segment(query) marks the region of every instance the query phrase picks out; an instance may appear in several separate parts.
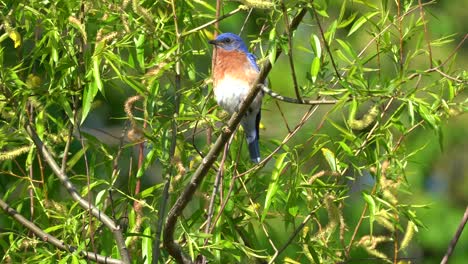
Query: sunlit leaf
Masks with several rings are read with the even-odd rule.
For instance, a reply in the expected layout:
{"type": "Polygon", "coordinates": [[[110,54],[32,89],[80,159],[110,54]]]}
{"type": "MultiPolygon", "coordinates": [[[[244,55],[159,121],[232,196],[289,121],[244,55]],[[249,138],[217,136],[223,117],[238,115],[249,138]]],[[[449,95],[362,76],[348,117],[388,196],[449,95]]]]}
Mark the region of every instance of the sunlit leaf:
{"type": "Polygon", "coordinates": [[[274,171],[273,171],[269,186],[266,193],[264,207],[261,219],[263,221],[268,213],[273,199],[277,192],[279,187],[279,177],[281,174],[281,172],[286,164],[284,160],[288,153],[283,153],[278,156],[275,165],[274,171]]]}
{"type": "Polygon", "coordinates": [[[371,18],[380,13],[379,11],[374,11],[376,12],[369,12],[365,14],[355,21],[355,22],[351,28],[347,36],[349,36],[353,34],[355,32],[362,26],[371,19],[371,18]]]}
{"type": "Polygon", "coordinates": [[[362,195],[368,206],[369,210],[369,215],[370,229],[370,233],[372,236],[373,232],[373,225],[377,211],[376,204],[372,196],[363,192],[362,195]]]}
{"type": "Polygon", "coordinates": [[[11,40],[12,39],[14,43],[14,47],[17,48],[21,45],[22,41],[21,40],[21,35],[15,30],[13,30],[9,32],[9,36],[11,40]]]}
{"type": "Polygon", "coordinates": [[[311,74],[312,82],[316,83],[315,82],[317,79],[318,74],[320,71],[320,59],[319,57],[315,57],[312,62],[310,73],[311,74]]]}
{"type": "Polygon", "coordinates": [[[338,168],[337,167],[337,162],[335,156],[335,154],[330,150],[326,148],[322,148],[322,153],[331,169],[333,172],[337,172],[338,168]]]}

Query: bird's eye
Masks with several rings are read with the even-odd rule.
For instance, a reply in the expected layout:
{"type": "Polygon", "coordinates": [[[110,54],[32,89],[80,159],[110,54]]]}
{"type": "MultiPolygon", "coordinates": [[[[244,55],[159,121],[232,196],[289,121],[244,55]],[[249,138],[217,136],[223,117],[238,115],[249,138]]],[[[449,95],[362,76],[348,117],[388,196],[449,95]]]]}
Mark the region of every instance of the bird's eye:
{"type": "Polygon", "coordinates": [[[226,40],[225,38],[225,43],[230,43],[231,41],[230,37],[229,39],[228,37],[226,40]]]}

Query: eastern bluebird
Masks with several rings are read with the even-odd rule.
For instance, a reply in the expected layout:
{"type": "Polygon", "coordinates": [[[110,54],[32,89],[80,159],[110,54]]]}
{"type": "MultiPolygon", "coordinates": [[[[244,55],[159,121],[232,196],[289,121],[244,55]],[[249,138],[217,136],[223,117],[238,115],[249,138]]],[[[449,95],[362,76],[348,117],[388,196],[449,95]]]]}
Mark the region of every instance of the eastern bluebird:
{"type": "MultiPolygon", "coordinates": [[[[213,78],[215,99],[219,105],[231,114],[239,110],[241,104],[248,94],[259,74],[260,70],[257,64],[255,55],[249,53],[246,46],[243,41],[238,35],[231,33],[222,33],[216,39],[208,41],[216,47],[216,56],[214,59],[213,78]]],[[[260,162],[259,135],[259,125],[261,117],[261,108],[263,93],[261,90],[254,99],[245,115],[241,120],[241,124],[245,132],[250,156],[252,162],[256,163],[260,162]]]]}

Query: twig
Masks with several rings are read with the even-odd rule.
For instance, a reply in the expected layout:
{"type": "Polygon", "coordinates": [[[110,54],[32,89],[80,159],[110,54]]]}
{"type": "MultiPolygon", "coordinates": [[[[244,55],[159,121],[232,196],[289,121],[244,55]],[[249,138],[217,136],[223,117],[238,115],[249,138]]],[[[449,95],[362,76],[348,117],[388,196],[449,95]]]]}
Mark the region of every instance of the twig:
{"type": "Polygon", "coordinates": [[[307,223],[319,208],[323,207],[321,206],[316,206],[307,216],[301,223],[294,231],[292,234],[284,244],[282,247],[277,250],[271,259],[270,258],[269,264],[274,263],[275,259],[279,257],[282,252],[291,244],[293,240],[297,235],[305,226],[307,223]]]}
{"type": "Polygon", "coordinates": [[[284,114],[284,113],[281,108],[279,103],[277,102],[279,101],[275,101],[276,107],[277,105],[278,111],[279,111],[284,123],[285,123],[285,125],[288,131],[288,133],[291,133],[291,129],[290,128],[287,120],[284,114]]]}
{"type": "MultiPolygon", "coordinates": [[[[241,177],[261,168],[266,165],[266,164],[278,151],[282,150],[284,145],[300,130],[316,111],[318,109],[318,105],[314,105],[316,106],[311,106],[308,110],[303,116],[299,123],[295,126],[293,130],[285,136],[281,143],[267,156],[259,163],[255,166],[248,170],[236,176],[237,177],[241,177]]],[[[329,114],[325,115],[326,116],[329,114]]]]}
{"type": "MultiPolygon", "coordinates": [[[[12,208],[4,201],[0,198],[0,206],[5,212],[21,224],[27,228],[34,233],[34,234],[45,242],[49,243],[62,250],[72,253],[77,251],[77,248],[66,244],[55,237],[49,234],[17,212],[17,211],[12,208]]],[[[79,251],[78,254],[83,257],[100,263],[115,264],[123,264],[124,262],[120,260],[111,258],[106,256],[99,255],[93,252],[83,251],[79,251]]]]}
{"type": "Polygon", "coordinates": [[[259,85],[263,91],[272,97],[278,100],[290,103],[308,105],[314,105],[331,104],[335,104],[340,101],[338,100],[326,100],[322,99],[318,100],[304,99],[297,99],[289,97],[283,96],[273,91],[263,84],[259,84],[259,85]]]}
{"type": "Polygon", "coordinates": [[[188,31],[181,33],[180,37],[184,37],[188,35],[196,32],[201,30],[218,22],[239,12],[245,9],[245,7],[243,6],[239,6],[238,8],[232,11],[213,20],[200,26],[188,31]]]}
{"type": "Polygon", "coordinates": [[[323,29],[320,22],[319,17],[315,8],[314,5],[311,5],[311,8],[313,12],[313,16],[314,16],[320,31],[322,39],[329,55],[330,56],[330,60],[331,62],[337,77],[338,77],[338,80],[341,80],[340,74],[339,73],[335,62],[333,58],[332,53],[330,49],[329,44],[326,39],[325,36],[323,29]]]}
{"type": "Polygon", "coordinates": [[[286,34],[288,38],[288,54],[289,64],[291,69],[291,73],[293,81],[294,90],[296,95],[297,101],[302,103],[302,101],[300,93],[298,86],[297,78],[294,65],[292,43],[292,35],[289,29],[289,21],[286,6],[283,0],[281,4],[283,15],[285,22],[285,26],[286,34]]]}
{"type": "MultiPolygon", "coordinates": [[[[217,193],[218,193],[219,187],[222,182],[222,179],[224,175],[224,164],[229,152],[230,144],[233,140],[233,136],[231,136],[231,138],[227,144],[226,144],[220,164],[219,169],[216,176],[213,188],[211,197],[210,198],[210,202],[208,210],[207,219],[205,229],[205,233],[210,233],[210,230],[212,230],[212,221],[214,210],[214,205],[217,193]]],[[[208,240],[208,239],[205,240],[205,246],[208,240]]],[[[214,222],[213,227],[216,226],[214,222]]]]}
{"type": "MultiPolygon", "coordinates": [[[[237,127],[248,108],[261,88],[257,85],[264,81],[272,66],[270,62],[266,61],[256,80],[252,86],[252,88],[247,96],[241,104],[239,112],[233,114],[226,127],[222,128],[222,132],[200,165],[194,173],[189,183],[180,195],[171,209],[167,217],[163,238],[164,244],[169,254],[179,263],[192,263],[191,259],[183,253],[182,249],[179,244],[174,241],[174,234],[177,221],[183,210],[191,199],[196,190],[199,186],[222,150],[228,140],[237,127]]],[[[302,9],[293,20],[291,23],[291,30],[295,30],[306,14],[306,9],[302,9]]],[[[281,54],[281,49],[278,47],[276,58],[281,54]]]]}
{"type": "Polygon", "coordinates": [[[61,166],[61,169],[64,174],[66,171],[66,165],[68,158],[68,154],[71,144],[74,126],[73,123],[70,123],[67,137],[68,136],[64,150],[63,155],[61,166]]]}
{"type": "Polygon", "coordinates": [[[400,20],[401,14],[401,0],[398,0],[396,1],[397,9],[398,24],[397,28],[399,36],[399,42],[400,66],[400,70],[402,70],[404,65],[404,45],[403,41],[402,22],[402,17],[400,20]]]}
{"type": "Polygon", "coordinates": [[[420,10],[420,14],[423,24],[425,36],[426,39],[429,56],[429,59],[430,67],[433,68],[432,55],[432,49],[431,49],[429,33],[427,27],[427,23],[425,19],[424,11],[423,9],[421,0],[418,0],[418,2],[420,10]]]}
{"type": "Polygon", "coordinates": [[[108,216],[93,205],[89,203],[80,195],[76,188],[69,179],[69,178],[61,169],[58,165],[50,152],[39,137],[37,133],[30,123],[26,123],[25,128],[43,158],[53,171],[76,202],[83,208],[90,211],[92,215],[110,229],[113,234],[117,244],[120,255],[122,259],[122,262],[126,264],[131,262],[129,253],[126,247],[121,228],[108,216]]]}
{"type": "Polygon", "coordinates": [[[461,222],[460,223],[457,229],[455,234],[450,243],[446,253],[443,258],[441,262],[441,264],[445,264],[447,263],[449,258],[453,252],[453,251],[464,228],[468,220],[468,206],[467,206],[461,222]]]}
{"type": "MultiPolygon", "coordinates": [[[[346,249],[345,250],[345,255],[348,259],[349,257],[349,253],[352,245],[359,229],[361,225],[367,211],[368,205],[366,202],[365,204],[360,217],[353,232],[352,236],[348,245],[346,249]]],[[[371,195],[375,195],[374,194],[377,188],[377,184],[375,184],[371,192],[371,195]]]]}
{"type": "MultiPolygon", "coordinates": [[[[177,12],[176,11],[175,0],[171,1],[172,12],[174,19],[174,23],[177,43],[178,47],[176,51],[176,55],[177,59],[175,65],[175,88],[174,95],[175,93],[174,104],[174,117],[171,123],[172,128],[171,143],[169,153],[169,158],[171,159],[171,163],[175,161],[174,157],[177,144],[177,135],[178,131],[177,126],[177,118],[179,114],[180,102],[181,80],[180,48],[182,39],[179,29],[177,12]]],[[[156,238],[153,245],[153,256],[152,263],[157,264],[159,260],[160,251],[161,235],[163,227],[165,213],[169,199],[169,193],[170,185],[172,177],[173,166],[171,166],[168,173],[167,173],[165,185],[161,199],[159,211],[159,216],[157,225],[156,238]]]]}

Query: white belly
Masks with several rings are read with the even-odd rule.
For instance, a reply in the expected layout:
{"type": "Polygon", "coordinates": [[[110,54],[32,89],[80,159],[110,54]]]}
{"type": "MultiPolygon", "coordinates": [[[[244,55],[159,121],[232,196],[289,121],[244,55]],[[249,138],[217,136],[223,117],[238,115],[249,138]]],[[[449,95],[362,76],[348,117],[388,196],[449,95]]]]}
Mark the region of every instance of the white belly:
{"type": "Polygon", "coordinates": [[[238,110],[240,104],[248,94],[250,88],[248,82],[226,76],[223,80],[218,82],[217,86],[214,88],[214,92],[215,98],[217,102],[220,106],[231,114],[238,110]]]}

